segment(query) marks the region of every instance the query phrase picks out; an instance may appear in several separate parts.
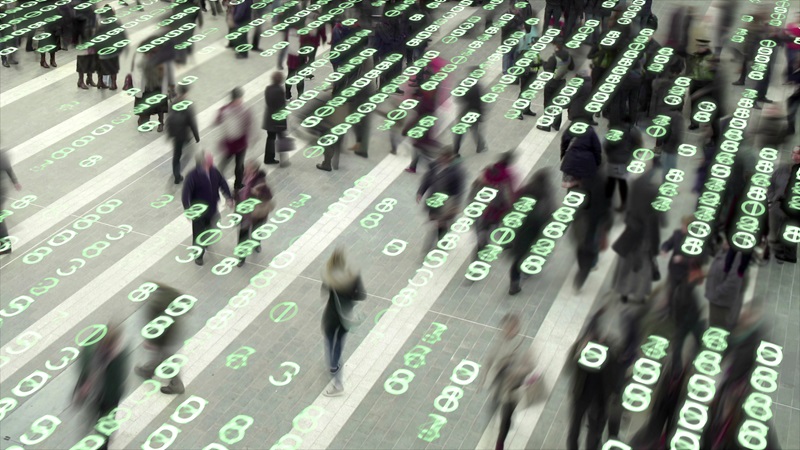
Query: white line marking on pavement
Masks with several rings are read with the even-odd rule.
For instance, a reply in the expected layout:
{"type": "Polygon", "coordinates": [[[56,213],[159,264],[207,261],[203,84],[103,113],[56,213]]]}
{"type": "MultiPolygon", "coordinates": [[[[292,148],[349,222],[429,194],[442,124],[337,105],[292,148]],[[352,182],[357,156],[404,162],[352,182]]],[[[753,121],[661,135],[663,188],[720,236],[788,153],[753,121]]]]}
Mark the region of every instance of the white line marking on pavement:
{"type": "MultiPolygon", "coordinates": [[[[343,426],[379,379],[423,319],[445,288],[453,278],[463,273],[460,268],[474,252],[474,233],[468,232],[462,235],[457,248],[448,254],[448,260],[444,268],[434,269],[434,282],[422,288],[417,288],[418,293],[412,305],[402,309],[390,308],[381,318],[375,328],[385,334],[383,339],[376,337],[376,334],[368,334],[347,362],[347,366],[352,368],[352,374],[345,373],[345,381],[346,393],[342,400],[329,398],[320,394],[312,405],[326,411],[325,415],[319,418],[317,428],[303,435],[303,446],[307,448],[328,448],[343,426]]],[[[523,140],[520,146],[519,158],[516,170],[527,175],[534,167],[557,133],[547,133],[534,128],[523,140]]]]}
{"type": "MultiPolygon", "coordinates": [[[[35,155],[90,124],[102,119],[121,108],[128,107],[132,110],[134,98],[124,93],[120,92],[96,105],[60,123],[49,130],[38,135],[8,150],[8,157],[15,165],[35,155]]],[[[176,70],[176,77],[180,77],[189,71],[195,69],[200,65],[209,61],[223,49],[216,45],[213,51],[203,54],[199,54],[193,64],[188,64],[176,70]]]]}

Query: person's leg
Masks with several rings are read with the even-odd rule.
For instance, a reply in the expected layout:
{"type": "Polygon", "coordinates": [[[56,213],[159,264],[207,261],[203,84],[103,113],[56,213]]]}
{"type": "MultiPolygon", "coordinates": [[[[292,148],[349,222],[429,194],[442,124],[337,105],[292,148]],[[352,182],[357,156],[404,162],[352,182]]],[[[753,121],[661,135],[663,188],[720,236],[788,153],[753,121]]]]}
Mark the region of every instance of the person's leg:
{"type": "Polygon", "coordinates": [[[793,93],[789,97],[787,100],[787,111],[788,131],[790,134],[794,134],[796,129],[796,123],[798,108],[800,108],[800,85],[798,85],[793,93]]]}
{"type": "Polygon", "coordinates": [[[578,442],[580,434],[583,417],[589,404],[583,399],[574,399],[571,410],[571,416],[567,438],[567,450],[579,450],[578,442]]]}
{"type": "Polygon", "coordinates": [[[245,148],[235,155],[235,174],[234,189],[241,189],[243,186],[244,163],[246,152],[245,148]]]}
{"type": "Polygon", "coordinates": [[[604,428],[608,419],[604,402],[597,394],[594,394],[595,399],[592,399],[587,418],[588,424],[588,431],[586,437],[586,450],[599,450],[604,428]]]}
{"type": "Polygon", "coordinates": [[[502,450],[505,448],[504,444],[511,427],[513,413],[516,407],[516,404],[512,402],[502,404],[500,420],[500,426],[498,438],[496,444],[496,450],[502,450]]]}
{"type": "Polygon", "coordinates": [[[332,162],[334,154],[334,146],[330,145],[325,147],[323,157],[324,155],[324,159],[322,163],[317,165],[318,169],[326,171],[332,171],[332,162]]]}
{"type": "Polygon", "coordinates": [[[510,285],[509,292],[512,296],[521,291],[520,280],[521,282],[521,271],[520,266],[523,260],[523,257],[517,257],[512,263],[510,269],[510,285]]]}
{"type": "Polygon", "coordinates": [[[266,147],[265,145],[264,164],[277,164],[278,162],[276,158],[275,146],[278,132],[272,132],[268,131],[267,134],[266,147]]]}
{"type": "Polygon", "coordinates": [[[454,133],[453,150],[455,154],[455,155],[459,155],[460,150],[462,141],[463,139],[463,134],[460,134],[454,133]]]}
{"type": "Polygon", "coordinates": [[[663,180],[666,181],[666,176],[669,171],[677,167],[677,153],[672,153],[662,152],[660,160],[662,167],[663,176],[663,180]]]}
{"type": "Polygon", "coordinates": [[[183,178],[181,174],[181,163],[182,151],[184,143],[180,138],[174,138],[173,143],[173,156],[172,165],[173,173],[175,184],[179,184],[183,178]]]}
{"type": "Polygon", "coordinates": [[[253,31],[252,48],[252,50],[257,51],[261,51],[259,45],[262,31],[262,27],[259,25],[258,27],[257,25],[253,31]]]}
{"type": "Polygon", "coordinates": [[[620,195],[621,203],[621,208],[623,209],[625,208],[627,203],[628,189],[627,181],[624,179],[618,179],[620,195]]]}

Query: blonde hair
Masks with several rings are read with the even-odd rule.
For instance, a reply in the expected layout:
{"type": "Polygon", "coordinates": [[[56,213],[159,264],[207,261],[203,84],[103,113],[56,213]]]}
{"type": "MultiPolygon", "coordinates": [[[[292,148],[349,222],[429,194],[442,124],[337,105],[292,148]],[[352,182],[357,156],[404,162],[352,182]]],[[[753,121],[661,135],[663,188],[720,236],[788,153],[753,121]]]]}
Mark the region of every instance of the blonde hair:
{"type": "Polygon", "coordinates": [[[343,270],[347,269],[347,261],[345,256],[344,251],[341,247],[337,247],[332,254],[327,262],[326,269],[328,273],[338,270],[343,270]]]}

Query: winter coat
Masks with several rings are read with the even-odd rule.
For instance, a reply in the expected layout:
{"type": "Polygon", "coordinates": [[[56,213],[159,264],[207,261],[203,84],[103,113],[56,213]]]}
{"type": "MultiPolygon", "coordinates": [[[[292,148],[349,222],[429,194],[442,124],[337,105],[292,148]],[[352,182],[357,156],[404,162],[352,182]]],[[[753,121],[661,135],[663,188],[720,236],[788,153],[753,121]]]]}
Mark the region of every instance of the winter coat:
{"type": "Polygon", "coordinates": [[[516,183],[515,177],[509,166],[502,162],[498,162],[485,168],[483,172],[475,182],[473,186],[473,194],[471,198],[476,195],[479,189],[483,187],[488,187],[497,190],[496,196],[488,205],[479,219],[483,224],[494,224],[499,223],[502,218],[511,208],[514,198],[514,190],[516,183]]]}
{"type": "Polygon", "coordinates": [[[524,384],[527,378],[534,371],[534,363],[525,341],[520,335],[508,340],[501,330],[499,340],[490,350],[486,370],[494,392],[498,405],[509,404],[517,404],[522,400],[520,387],[524,384]]]}
{"type": "Polygon", "coordinates": [[[104,361],[97,352],[101,350],[109,350],[103,347],[106,342],[102,341],[81,352],[80,359],[81,372],[76,388],[77,392],[88,380],[94,379],[95,386],[91,390],[97,395],[92,398],[93,402],[90,406],[97,412],[106,412],[118,406],[124,394],[125,386],[125,380],[128,374],[127,356],[124,348],[111,349],[110,360],[104,361]]]}
{"type": "Polygon", "coordinates": [[[242,104],[237,105],[233,104],[228,104],[220,109],[215,123],[222,126],[223,136],[220,143],[225,154],[230,155],[234,155],[246,151],[250,132],[252,119],[249,110],[242,104]]]}
{"type": "MultiPolygon", "coordinates": [[[[155,293],[150,297],[147,303],[147,320],[151,321],[160,316],[165,315],[165,311],[173,301],[182,295],[180,292],[173,288],[160,283],[155,293]]],[[[165,349],[176,344],[180,330],[178,324],[180,320],[174,317],[175,322],[164,330],[165,331],[158,336],[147,341],[158,349],[165,349]]]]}
{"type": "MultiPolygon", "coordinates": [[[[726,274],[724,270],[726,251],[721,251],[714,260],[711,265],[707,274],[705,296],[709,303],[723,307],[731,307],[736,304],[741,304],[741,300],[744,295],[744,280],[733,270],[726,274]]],[[[736,260],[733,265],[736,266],[736,260]]]]}
{"type": "Polygon", "coordinates": [[[552,219],[552,213],[556,210],[558,206],[551,193],[548,186],[536,186],[531,183],[525,186],[521,189],[518,198],[525,197],[529,197],[536,200],[533,210],[528,213],[520,226],[517,230],[515,239],[512,241],[510,251],[515,260],[522,258],[529,252],[531,246],[539,236],[541,232],[546,225],[552,219]]]}
{"type": "Polygon", "coordinates": [[[758,124],[755,147],[755,151],[760,151],[762,148],[767,147],[779,150],[786,139],[788,129],[786,117],[778,116],[770,116],[762,115],[758,124]]]}
{"type": "Polygon", "coordinates": [[[562,151],[561,172],[579,179],[591,178],[595,175],[602,161],[602,148],[598,137],[593,127],[588,127],[585,133],[579,136],[575,137],[569,132],[563,133],[561,146],[562,151]]]}
{"type": "Polygon", "coordinates": [[[342,332],[346,332],[343,326],[342,321],[336,306],[336,297],[338,296],[339,303],[341,307],[342,313],[348,316],[352,313],[356,301],[363,301],[366,297],[366,293],[360,275],[351,272],[347,270],[337,270],[332,272],[325,271],[322,276],[323,282],[323,289],[327,289],[329,293],[328,299],[323,313],[322,322],[323,329],[334,330],[338,329],[342,332]]]}
{"type": "Polygon", "coordinates": [[[266,181],[266,172],[260,169],[252,179],[245,178],[244,185],[236,194],[236,198],[237,202],[242,202],[251,199],[258,199],[261,203],[254,208],[253,212],[243,215],[241,223],[246,226],[251,224],[257,220],[262,220],[266,218],[263,211],[258,207],[265,204],[273,199],[273,194],[266,181]]]}
{"type": "Polygon", "coordinates": [[[436,220],[444,215],[449,216],[453,214],[461,204],[462,198],[464,191],[465,177],[462,166],[460,161],[456,160],[447,166],[442,168],[441,163],[437,161],[431,164],[430,168],[426,173],[418,190],[417,195],[423,197],[426,203],[431,220],[436,220]],[[427,199],[435,194],[444,194],[448,196],[445,204],[438,207],[427,205],[427,199]]]}
{"type": "Polygon", "coordinates": [[[184,182],[182,197],[182,202],[184,209],[189,209],[192,205],[199,204],[206,204],[208,207],[203,215],[205,217],[213,217],[217,212],[217,207],[220,197],[220,190],[227,199],[232,198],[230,190],[225,179],[216,167],[212,167],[208,173],[200,164],[199,166],[187,176],[184,182]]]}
{"type": "Polygon", "coordinates": [[[286,103],[284,86],[279,84],[268,85],[265,91],[265,101],[266,107],[262,124],[262,129],[271,132],[279,132],[287,130],[287,119],[276,120],[273,115],[286,109],[286,103]]]}
{"type": "Polygon", "coordinates": [[[661,147],[662,152],[668,154],[677,154],[678,149],[684,141],[684,135],[685,123],[683,115],[678,111],[669,110],[671,111],[665,111],[661,114],[670,118],[670,125],[666,129],[666,134],[656,140],[656,145],[661,147]]]}
{"type": "Polygon", "coordinates": [[[660,240],[660,216],[655,214],[650,204],[659,192],[646,175],[637,179],[631,187],[631,195],[630,204],[625,217],[625,229],[613,246],[613,250],[621,256],[626,257],[643,250],[645,256],[654,257],[659,254],[660,240]]]}
{"type": "Polygon", "coordinates": [[[614,141],[605,138],[603,147],[607,160],[608,164],[628,164],[631,160],[635,149],[641,147],[642,143],[642,138],[641,134],[637,128],[629,124],[611,128],[623,132],[622,139],[614,141]]]}
{"type": "Polygon", "coordinates": [[[179,111],[172,109],[167,117],[166,126],[168,135],[172,138],[183,143],[189,142],[192,136],[198,143],[200,139],[199,132],[193,107],[190,105],[184,110],[179,111]]]}

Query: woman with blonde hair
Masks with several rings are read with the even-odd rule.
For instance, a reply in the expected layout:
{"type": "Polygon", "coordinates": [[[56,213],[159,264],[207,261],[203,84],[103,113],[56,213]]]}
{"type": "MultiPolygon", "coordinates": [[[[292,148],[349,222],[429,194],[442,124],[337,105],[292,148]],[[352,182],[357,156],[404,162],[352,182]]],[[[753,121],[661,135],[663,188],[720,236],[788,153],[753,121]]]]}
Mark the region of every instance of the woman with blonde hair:
{"type": "Polygon", "coordinates": [[[325,340],[325,349],[329,369],[333,379],[332,385],[325,391],[324,395],[331,397],[343,395],[341,358],[345,336],[349,330],[357,326],[359,320],[355,318],[354,309],[354,302],[366,299],[366,293],[359,273],[350,267],[341,248],[337,248],[330,257],[322,274],[323,292],[327,289],[329,295],[322,319],[322,329],[325,340]]]}

